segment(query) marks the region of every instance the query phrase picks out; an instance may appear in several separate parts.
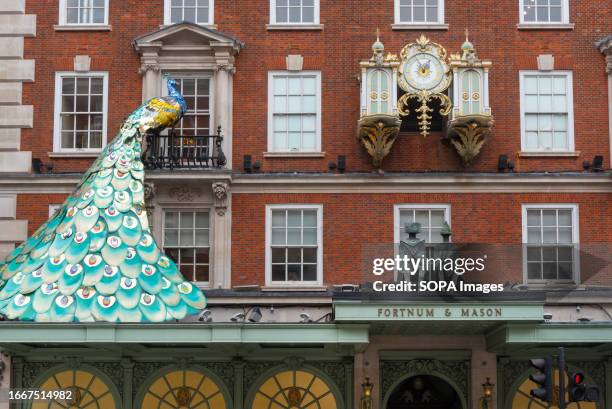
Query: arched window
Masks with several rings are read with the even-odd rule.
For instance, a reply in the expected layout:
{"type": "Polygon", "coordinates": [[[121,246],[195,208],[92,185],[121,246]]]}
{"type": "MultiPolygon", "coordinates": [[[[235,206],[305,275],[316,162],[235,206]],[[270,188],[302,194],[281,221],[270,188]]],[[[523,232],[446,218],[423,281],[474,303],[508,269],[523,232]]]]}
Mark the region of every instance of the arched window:
{"type": "Polygon", "coordinates": [[[144,396],[141,407],[143,409],[227,409],[227,404],[224,396],[216,382],[204,374],[194,370],[177,370],[162,375],[151,383],[144,396]]]}
{"type": "Polygon", "coordinates": [[[45,401],[34,401],[31,409],[63,409],[68,408],[91,409],[115,409],[120,407],[116,401],[109,385],[103,380],[94,374],[87,371],[78,369],[74,370],[71,369],[58,372],[49,377],[41,383],[39,389],[47,391],[51,391],[68,390],[72,392],[68,399],[57,399],[45,401]]]}
{"type": "MultiPolygon", "coordinates": [[[[511,409],[554,409],[558,408],[558,396],[559,374],[558,369],[554,373],[554,388],[555,392],[554,397],[555,401],[551,404],[544,403],[538,399],[531,396],[530,391],[535,388],[537,388],[537,386],[534,382],[527,378],[518,388],[513,396],[511,409]]],[[[574,402],[566,405],[566,409],[597,409],[596,403],[590,402],[574,402]]],[[[566,395],[566,402],[568,399],[566,395]]]]}
{"type": "Polygon", "coordinates": [[[473,70],[465,70],[462,75],[461,110],[461,115],[480,114],[481,112],[481,102],[480,79],[479,73],[473,70]]]}
{"type": "Polygon", "coordinates": [[[255,395],[251,409],[338,409],[338,404],[334,395],[330,387],[324,380],[312,373],[302,370],[288,370],[276,374],[267,379],[260,387],[255,395]]]}
{"type": "Polygon", "coordinates": [[[390,93],[390,86],[391,80],[389,72],[381,69],[371,70],[369,74],[368,82],[369,94],[368,92],[369,103],[369,110],[368,114],[378,114],[382,113],[384,114],[389,113],[390,93]]]}

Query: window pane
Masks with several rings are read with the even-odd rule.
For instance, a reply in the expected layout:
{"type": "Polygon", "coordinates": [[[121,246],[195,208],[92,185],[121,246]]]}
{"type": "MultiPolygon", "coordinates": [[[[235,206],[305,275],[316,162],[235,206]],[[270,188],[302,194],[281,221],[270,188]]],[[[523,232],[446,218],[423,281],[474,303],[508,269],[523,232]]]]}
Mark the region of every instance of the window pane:
{"type": "Polygon", "coordinates": [[[557,241],[556,228],[553,228],[545,227],[542,229],[543,235],[543,243],[548,244],[552,244],[557,243],[557,241]]]}
{"type": "Polygon", "coordinates": [[[533,130],[537,131],[538,129],[538,115],[536,114],[528,114],[526,115],[525,116],[525,129],[528,130],[533,130]]]}
{"type": "Polygon", "coordinates": [[[301,281],[301,265],[299,264],[289,264],[287,267],[287,280],[290,281],[301,281]]]}
{"type": "Polygon", "coordinates": [[[564,77],[554,77],[553,82],[553,92],[556,94],[566,94],[566,78],[564,77]]]}
{"type": "Polygon", "coordinates": [[[165,215],[165,227],[168,228],[178,228],[178,213],[174,212],[166,212],[165,215]]]}
{"type": "Polygon", "coordinates": [[[316,93],[316,79],[312,77],[305,77],[303,80],[303,94],[306,95],[315,95],[316,93]]]}
{"type": "Polygon", "coordinates": [[[556,261],[557,259],[557,251],[556,247],[543,247],[542,249],[542,253],[543,261],[556,261]]]}
{"type": "Polygon", "coordinates": [[[286,262],[285,257],[286,253],[286,249],[284,248],[272,248],[272,263],[284,263],[286,262]]]}
{"type": "Polygon", "coordinates": [[[286,95],[287,91],[287,78],[283,77],[275,77],[274,80],[274,91],[275,95],[286,95]]]}
{"type": "Polygon", "coordinates": [[[425,20],[425,8],[423,7],[414,7],[413,10],[413,21],[416,22],[424,22],[425,20]]]}
{"type": "Polygon", "coordinates": [[[530,243],[537,244],[542,242],[541,235],[541,229],[539,228],[528,228],[528,243],[530,243]]]}
{"type": "Polygon", "coordinates": [[[556,210],[544,210],[542,211],[542,215],[543,225],[546,226],[555,226],[557,225],[556,218],[556,210]]]}
{"type": "Polygon", "coordinates": [[[185,229],[181,228],[179,236],[179,244],[182,246],[193,246],[194,244],[194,231],[191,229],[185,229]]]}
{"type": "Polygon", "coordinates": [[[540,226],[541,224],[541,211],[539,210],[528,210],[527,213],[527,218],[528,226],[540,226]]]}
{"type": "Polygon", "coordinates": [[[62,93],[65,94],[74,94],[75,88],[75,78],[63,78],[62,83],[62,93]]]}
{"type": "Polygon", "coordinates": [[[559,274],[558,275],[558,279],[563,280],[571,280],[573,275],[573,266],[571,262],[562,262],[558,263],[559,274]]]}
{"type": "Polygon", "coordinates": [[[539,80],[539,93],[542,94],[551,94],[552,92],[552,78],[548,77],[540,77],[539,80]]]}
{"type": "Polygon", "coordinates": [[[196,213],[196,227],[199,228],[208,228],[209,226],[209,214],[207,213],[200,212],[196,213]]]}
{"type": "Polygon", "coordinates": [[[403,22],[412,22],[412,12],[411,7],[400,7],[400,21],[403,22]]]}
{"type": "Polygon", "coordinates": [[[171,17],[170,15],[171,23],[173,23],[173,24],[181,22],[183,20],[182,17],[182,9],[180,8],[172,8],[171,11],[171,17]]]}
{"type": "Polygon", "coordinates": [[[86,96],[77,96],[76,99],[76,104],[75,111],[78,112],[88,112],[89,110],[89,98],[86,96]]]}
{"type": "Polygon", "coordinates": [[[572,226],[572,219],[571,214],[572,216],[572,211],[570,210],[559,210],[558,213],[558,222],[559,226],[572,226]]]}
{"type": "Polygon", "coordinates": [[[287,229],[287,244],[290,245],[300,245],[301,243],[301,229],[293,228],[289,229],[287,229]]]}
{"type": "Polygon", "coordinates": [[[195,268],[195,281],[198,282],[208,282],[209,280],[209,266],[207,265],[196,265],[195,268]]]}
{"type": "Polygon", "coordinates": [[[306,210],[303,213],[303,223],[304,227],[317,227],[317,211],[313,210],[314,211],[306,210]]]}
{"type": "Polygon", "coordinates": [[[286,267],[284,263],[280,265],[272,265],[272,280],[275,281],[286,281],[286,277],[285,270],[286,267]]]}
{"type": "Polygon", "coordinates": [[[562,247],[558,247],[558,260],[561,261],[572,261],[573,257],[572,255],[573,249],[574,248],[569,246],[565,247],[561,246],[562,247]]]}
{"type": "Polygon", "coordinates": [[[525,79],[525,93],[528,94],[537,94],[538,86],[538,84],[537,77],[533,76],[526,76],[525,79]]]}
{"type": "Polygon", "coordinates": [[[276,22],[279,23],[284,23],[288,22],[288,9],[285,7],[277,7],[276,10],[276,22]]]}
{"type": "Polygon", "coordinates": [[[287,251],[287,262],[292,263],[301,263],[302,261],[302,249],[300,248],[288,248],[287,251]]]}
{"type": "Polygon", "coordinates": [[[303,280],[306,281],[316,281],[317,279],[317,268],[316,264],[307,264],[303,266],[303,280]]]}
{"type": "Polygon", "coordinates": [[[559,228],[559,243],[571,243],[573,242],[572,237],[572,228],[570,227],[563,227],[559,228]]]}
{"type": "Polygon", "coordinates": [[[62,130],[73,130],[74,128],[74,116],[72,115],[62,115],[61,119],[62,121],[62,130]]]}
{"type": "Polygon", "coordinates": [[[291,210],[287,212],[287,223],[288,227],[301,227],[301,211],[299,210],[291,210]]]}
{"type": "Polygon", "coordinates": [[[102,146],[102,133],[100,132],[90,132],[89,147],[90,149],[101,148],[102,146]]]}
{"type": "Polygon", "coordinates": [[[103,8],[97,8],[93,9],[93,23],[99,24],[103,24],[104,23],[105,11],[103,8]]]}
{"type": "Polygon", "coordinates": [[[302,22],[305,23],[314,23],[314,8],[312,7],[304,7],[302,11],[302,22]]]}
{"type": "Polygon", "coordinates": [[[525,98],[525,111],[528,112],[538,112],[538,97],[535,95],[527,95],[525,98]]]}
{"type": "Polygon", "coordinates": [[[557,263],[553,262],[544,262],[542,266],[543,268],[543,279],[553,279],[551,280],[557,279],[557,263]]]}
{"type": "Polygon", "coordinates": [[[528,279],[542,279],[542,274],[541,263],[537,262],[539,263],[528,263],[528,279]]]}
{"type": "Polygon", "coordinates": [[[303,262],[306,263],[316,263],[317,261],[317,249],[315,248],[304,248],[303,251],[303,262]]]}
{"type": "Polygon", "coordinates": [[[308,228],[303,230],[303,241],[305,245],[316,245],[317,243],[317,229],[308,228]]]}
{"type": "Polygon", "coordinates": [[[527,247],[527,260],[528,262],[541,261],[542,257],[542,248],[540,247],[527,247]]]}
{"type": "Polygon", "coordinates": [[[305,131],[315,131],[316,129],[316,123],[315,125],[316,120],[316,116],[314,115],[303,115],[302,118],[302,130],[305,131]]]}
{"type": "Polygon", "coordinates": [[[74,134],[71,132],[62,132],[61,148],[68,149],[74,148],[74,134]]]}
{"type": "Polygon", "coordinates": [[[286,244],[286,230],[283,228],[273,228],[272,231],[272,244],[275,245],[282,245],[286,244]]]}
{"type": "Polygon", "coordinates": [[[187,212],[181,212],[180,215],[180,227],[183,228],[193,228],[194,226],[194,217],[193,213],[187,212]]]}
{"type": "Polygon", "coordinates": [[[209,244],[209,230],[207,229],[199,229],[195,231],[196,239],[195,245],[198,246],[208,246],[209,244]]]}
{"type": "Polygon", "coordinates": [[[299,23],[301,20],[301,16],[300,18],[301,11],[299,7],[290,7],[289,10],[289,22],[294,23],[299,23]]]}

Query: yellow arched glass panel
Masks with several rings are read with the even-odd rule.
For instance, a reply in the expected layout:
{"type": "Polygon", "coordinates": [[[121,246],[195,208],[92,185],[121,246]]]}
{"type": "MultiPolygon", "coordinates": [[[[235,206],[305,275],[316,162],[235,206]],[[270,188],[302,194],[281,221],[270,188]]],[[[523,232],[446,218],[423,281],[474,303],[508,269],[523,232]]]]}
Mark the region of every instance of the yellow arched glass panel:
{"type": "Polygon", "coordinates": [[[337,402],[328,384],[320,378],[311,373],[304,371],[284,371],[271,377],[262,384],[255,396],[251,409],[337,409],[337,402]]]}
{"type": "Polygon", "coordinates": [[[66,370],[57,373],[48,378],[41,384],[40,389],[48,391],[67,390],[73,390],[72,399],[68,400],[63,399],[59,399],[47,401],[35,401],[32,406],[32,409],[115,409],[117,405],[108,385],[102,380],[93,374],[89,372],[81,370],[66,370]]]}
{"type": "Polygon", "coordinates": [[[149,387],[145,395],[141,408],[144,409],[227,409],[227,405],[224,397],[218,385],[204,374],[193,370],[181,370],[168,373],[155,380],[149,387]]]}
{"type": "MultiPolygon", "coordinates": [[[[557,409],[558,407],[559,371],[557,369],[554,373],[554,388],[555,392],[553,397],[554,401],[552,404],[548,404],[530,395],[530,391],[538,387],[534,382],[529,379],[526,379],[517,390],[513,398],[512,405],[512,409],[557,409]]],[[[573,402],[566,405],[566,409],[597,409],[597,405],[592,402],[573,402]]],[[[565,376],[565,383],[567,386],[567,376],[565,376]]],[[[566,391],[566,402],[569,399],[566,391]]]]}
{"type": "Polygon", "coordinates": [[[461,80],[462,89],[460,94],[461,102],[461,109],[462,115],[479,114],[480,112],[481,100],[480,81],[480,77],[479,73],[473,70],[468,70],[462,73],[462,82],[461,80]]]}

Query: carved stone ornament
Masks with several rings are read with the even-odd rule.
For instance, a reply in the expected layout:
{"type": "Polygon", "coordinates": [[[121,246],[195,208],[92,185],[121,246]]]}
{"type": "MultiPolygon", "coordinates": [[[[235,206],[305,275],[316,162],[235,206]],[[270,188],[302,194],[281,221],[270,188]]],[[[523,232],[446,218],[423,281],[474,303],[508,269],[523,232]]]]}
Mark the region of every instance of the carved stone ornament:
{"type": "Polygon", "coordinates": [[[489,116],[471,115],[464,117],[458,117],[455,121],[451,121],[449,125],[448,136],[450,142],[455,149],[457,153],[461,158],[464,165],[468,166],[479,153],[491,132],[494,122],[493,118],[489,116]]]}
{"type": "Polygon", "coordinates": [[[381,168],[383,159],[388,155],[399,133],[401,121],[397,116],[380,114],[376,115],[365,116],[358,121],[358,138],[361,143],[368,153],[373,159],[373,164],[377,169],[381,168]]]}
{"type": "Polygon", "coordinates": [[[192,202],[194,199],[194,191],[188,187],[183,185],[170,189],[169,193],[172,197],[180,202],[192,202]]]}
{"type": "Polygon", "coordinates": [[[228,206],[227,201],[228,203],[228,195],[230,187],[226,182],[216,182],[212,184],[212,188],[214,196],[215,202],[215,207],[217,214],[221,216],[225,215],[228,206]]]}

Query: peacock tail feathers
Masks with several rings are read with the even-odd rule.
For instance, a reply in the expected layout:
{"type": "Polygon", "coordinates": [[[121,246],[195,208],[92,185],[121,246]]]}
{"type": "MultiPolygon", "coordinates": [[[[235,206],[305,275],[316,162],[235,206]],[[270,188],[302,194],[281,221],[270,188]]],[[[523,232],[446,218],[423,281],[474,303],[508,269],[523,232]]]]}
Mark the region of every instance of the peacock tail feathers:
{"type": "Polygon", "coordinates": [[[10,253],[4,262],[0,264],[0,313],[11,319],[45,322],[84,322],[97,321],[120,322],[158,322],[181,319],[198,312],[206,306],[206,299],[198,287],[186,281],[173,261],[165,255],[151,234],[144,203],[144,167],[141,159],[143,135],[147,132],[157,132],[177,122],[184,113],[184,103],[175,96],[154,98],[142,105],[126,119],[114,140],[104,148],[101,154],[84,174],[76,189],[64,202],[60,209],[28,239],[10,253]]]}

